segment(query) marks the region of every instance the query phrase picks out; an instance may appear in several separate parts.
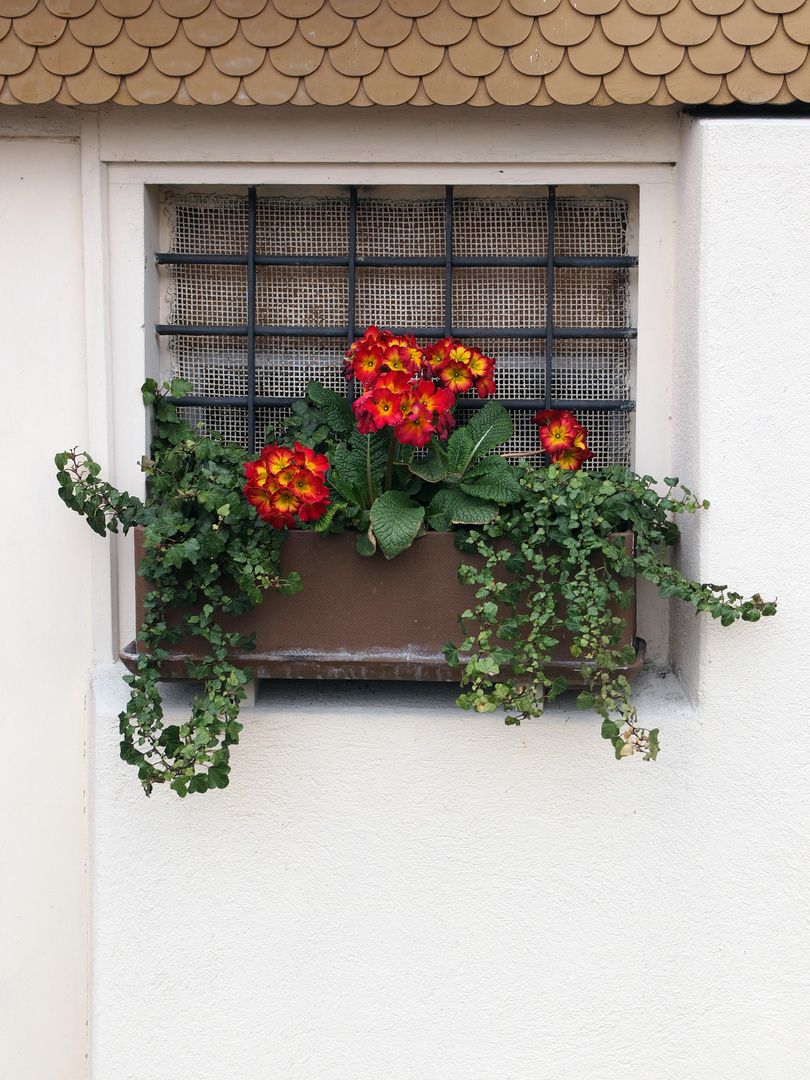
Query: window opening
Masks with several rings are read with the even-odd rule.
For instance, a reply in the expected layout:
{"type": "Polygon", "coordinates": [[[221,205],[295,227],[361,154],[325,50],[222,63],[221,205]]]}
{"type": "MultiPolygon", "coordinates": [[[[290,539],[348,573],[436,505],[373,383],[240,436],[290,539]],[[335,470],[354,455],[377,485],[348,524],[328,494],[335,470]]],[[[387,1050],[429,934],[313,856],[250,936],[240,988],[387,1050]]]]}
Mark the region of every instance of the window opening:
{"type": "MultiPolygon", "coordinates": [[[[155,327],[168,346],[172,375],[187,378],[195,387],[194,395],[177,401],[189,417],[256,451],[262,447],[267,424],[279,425],[312,378],[354,397],[354,388],[344,380],[341,360],[347,348],[371,323],[427,341],[451,335],[497,358],[498,399],[512,412],[516,430],[509,451],[537,450],[536,431],[529,418],[539,408],[570,408],[590,431],[591,467],[630,462],[630,344],[637,331],[630,323],[629,272],[639,261],[627,252],[628,213],[625,201],[612,196],[560,197],[551,185],[546,196],[457,197],[449,186],[442,198],[359,197],[357,189],[310,197],[260,197],[252,187],[246,197],[200,193],[173,195],[169,198],[170,251],[157,253],[156,262],[168,268],[169,322],[155,327]]],[[[462,420],[484,403],[474,396],[461,395],[456,412],[462,420]]]]}

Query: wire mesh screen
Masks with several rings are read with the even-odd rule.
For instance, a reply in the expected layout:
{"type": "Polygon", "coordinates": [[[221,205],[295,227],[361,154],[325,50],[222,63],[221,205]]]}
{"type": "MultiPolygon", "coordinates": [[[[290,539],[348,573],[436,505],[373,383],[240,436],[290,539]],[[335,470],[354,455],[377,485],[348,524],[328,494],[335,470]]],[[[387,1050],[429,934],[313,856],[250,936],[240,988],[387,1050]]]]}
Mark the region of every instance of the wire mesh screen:
{"type": "MultiPolygon", "coordinates": [[[[171,374],[191,381],[196,397],[288,399],[256,405],[254,451],[261,447],[268,424],[278,431],[290,411],[289,399],[303,396],[311,378],[342,392],[346,387],[341,361],[349,341],[370,326],[423,328],[443,337],[446,326],[478,328],[487,336],[467,336],[465,342],[496,358],[498,396],[514,403],[515,433],[507,452],[537,451],[539,441],[530,417],[546,394],[546,341],[539,333],[547,317],[547,268],[536,263],[548,255],[549,201],[548,197],[445,198],[358,198],[352,230],[352,203],[349,193],[325,197],[258,197],[255,215],[255,382],[248,387],[249,266],[166,262],[167,321],[175,327],[230,327],[230,334],[168,334],[164,339],[171,374]],[[452,234],[452,260],[535,260],[528,266],[452,266],[450,294],[446,292],[446,236],[452,234]],[[430,259],[439,265],[362,266],[367,259],[430,259]],[[493,338],[502,330],[515,336],[493,338]],[[535,403],[521,410],[520,401],[535,403]]],[[[602,402],[601,409],[575,409],[579,420],[589,428],[593,467],[631,463],[630,413],[623,407],[632,391],[630,337],[594,337],[592,332],[630,329],[630,286],[627,266],[554,266],[552,308],[551,398],[561,401],[602,402]]],[[[246,256],[251,238],[247,200],[226,194],[167,194],[170,251],[176,255],[246,256]]],[[[554,214],[554,258],[614,258],[628,255],[628,208],[622,199],[557,197],[554,214]]],[[[247,446],[245,408],[218,404],[187,408],[188,416],[247,446]]],[[[460,401],[458,420],[471,414],[460,401]]]]}

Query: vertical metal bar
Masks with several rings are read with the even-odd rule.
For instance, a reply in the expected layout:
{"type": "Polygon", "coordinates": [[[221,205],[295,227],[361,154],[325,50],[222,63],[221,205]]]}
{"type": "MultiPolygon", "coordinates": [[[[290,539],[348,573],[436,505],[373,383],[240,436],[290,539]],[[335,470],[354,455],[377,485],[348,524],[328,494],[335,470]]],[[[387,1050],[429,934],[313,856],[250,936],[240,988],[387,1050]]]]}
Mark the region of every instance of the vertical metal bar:
{"type": "Polygon", "coordinates": [[[445,194],[445,337],[452,337],[452,266],[453,244],[453,187],[448,185],[445,194]]]}
{"type": "MultiPolygon", "coordinates": [[[[356,251],[357,229],[357,189],[353,185],[350,189],[349,218],[348,278],[348,333],[347,350],[356,339],[356,251]]],[[[352,400],[355,395],[354,381],[352,377],[347,384],[347,396],[352,400]]]]}
{"type": "Polygon", "coordinates": [[[256,452],[256,409],[255,404],[256,390],[255,334],[256,316],[256,235],[257,201],[256,188],[250,187],[248,194],[248,238],[247,287],[248,291],[247,302],[247,432],[248,450],[251,455],[256,452]]]}
{"type": "Polygon", "coordinates": [[[547,286],[545,353],[545,408],[550,410],[552,398],[552,372],[553,338],[554,258],[554,236],[556,209],[556,185],[549,185],[547,220],[548,241],[547,286]]]}

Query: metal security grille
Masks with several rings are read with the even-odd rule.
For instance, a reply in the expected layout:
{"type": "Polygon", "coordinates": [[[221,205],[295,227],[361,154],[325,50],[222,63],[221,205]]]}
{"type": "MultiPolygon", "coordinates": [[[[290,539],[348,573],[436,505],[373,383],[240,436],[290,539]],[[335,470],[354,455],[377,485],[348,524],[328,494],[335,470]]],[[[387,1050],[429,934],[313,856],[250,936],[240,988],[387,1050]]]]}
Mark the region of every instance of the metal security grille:
{"type": "MultiPolygon", "coordinates": [[[[537,431],[529,419],[538,408],[570,408],[590,431],[591,467],[630,462],[631,342],[629,272],[638,259],[628,253],[628,211],[625,201],[609,196],[559,197],[551,186],[545,196],[456,197],[448,187],[443,198],[360,198],[356,189],[320,197],[259,197],[254,188],[244,197],[198,193],[167,196],[171,251],[156,254],[157,263],[167,267],[168,322],[155,328],[167,343],[171,376],[189,379],[195,395],[179,402],[188,417],[257,452],[268,426],[279,427],[312,378],[348,395],[341,362],[347,348],[370,325],[415,334],[420,342],[452,335],[496,358],[497,395],[512,412],[516,430],[508,451],[537,451],[537,431]]],[[[483,403],[470,396],[459,401],[459,420],[483,403]]]]}

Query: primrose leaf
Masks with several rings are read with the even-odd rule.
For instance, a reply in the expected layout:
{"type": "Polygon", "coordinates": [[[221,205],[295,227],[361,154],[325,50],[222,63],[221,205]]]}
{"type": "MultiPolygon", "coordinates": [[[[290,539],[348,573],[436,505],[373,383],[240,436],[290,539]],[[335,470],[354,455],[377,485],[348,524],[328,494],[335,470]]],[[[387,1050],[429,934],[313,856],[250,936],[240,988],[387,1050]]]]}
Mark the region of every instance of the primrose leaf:
{"type": "Polygon", "coordinates": [[[522,490],[513,470],[504,458],[495,455],[486,457],[469,470],[460,486],[463,490],[480,498],[494,501],[502,505],[515,503],[521,498],[522,490]]]}
{"type": "Polygon", "coordinates": [[[473,441],[467,427],[455,429],[450,436],[447,446],[448,462],[449,471],[455,473],[461,473],[470,460],[472,453],[473,441]]]}
{"type": "Polygon", "coordinates": [[[510,439],[513,433],[513,424],[510,416],[506,409],[499,402],[489,401],[485,406],[475,413],[467,425],[466,429],[472,440],[472,451],[467,463],[474,458],[481,456],[510,439]]]}
{"type": "Polygon", "coordinates": [[[448,463],[447,456],[435,438],[430,441],[426,457],[411,461],[408,466],[410,472],[430,483],[438,482],[444,479],[448,471],[448,463]]]}
{"type": "Polygon", "coordinates": [[[332,430],[339,435],[345,435],[354,429],[355,419],[348,401],[345,396],[325,387],[320,383],[311,380],[307,385],[307,393],[311,400],[319,405],[332,430]]]}
{"type": "Polygon", "coordinates": [[[498,516],[499,509],[495,503],[481,499],[460,488],[449,490],[444,511],[453,524],[483,524],[493,520],[498,516]]]}
{"type": "Polygon", "coordinates": [[[428,507],[426,514],[427,522],[430,528],[438,532],[446,532],[451,530],[453,522],[447,513],[447,507],[453,491],[446,489],[442,489],[435,494],[428,507]]]}
{"type": "Polygon", "coordinates": [[[380,495],[371,507],[371,524],[378,543],[386,558],[391,559],[409,547],[421,530],[425,514],[425,508],[414,503],[412,499],[403,492],[391,490],[380,495]]]}
{"type": "Polygon", "coordinates": [[[358,532],[356,539],[356,547],[359,554],[365,557],[370,557],[376,552],[377,544],[372,528],[369,528],[367,532],[358,532]]]}

